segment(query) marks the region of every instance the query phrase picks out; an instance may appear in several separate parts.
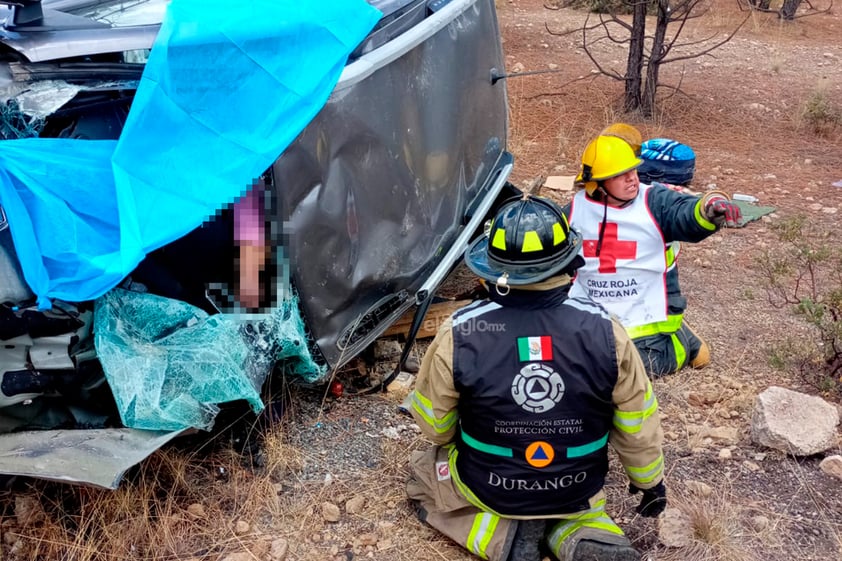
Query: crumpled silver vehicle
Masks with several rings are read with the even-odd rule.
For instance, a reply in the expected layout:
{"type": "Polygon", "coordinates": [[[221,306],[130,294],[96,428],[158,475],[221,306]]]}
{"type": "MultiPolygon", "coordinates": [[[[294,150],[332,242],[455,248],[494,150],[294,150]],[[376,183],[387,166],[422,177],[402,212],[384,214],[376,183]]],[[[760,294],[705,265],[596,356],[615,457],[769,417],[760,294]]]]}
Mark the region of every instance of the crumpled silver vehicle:
{"type": "MultiPolygon", "coordinates": [[[[504,64],[493,0],[367,0],[384,16],[350,57],[326,105],[260,179],[272,203],[267,221],[274,245],[263,306],[269,309],[292,290],[309,337],[308,348],[326,375],[356,357],[402,315],[415,306],[417,326],[438,287],[452,270],[498,200],[513,188],[507,182],[513,159],[506,151],[507,119],[505,80],[496,80],[504,64]]],[[[0,137],[31,135],[60,138],[117,139],[168,3],[164,0],[15,0],[0,8],[0,96],[0,137]]],[[[179,433],[81,423],[49,422],[50,413],[37,407],[48,398],[102,399],[109,387],[92,374],[96,361],[85,303],[74,303],[74,321],[53,310],[51,329],[25,333],[0,331],[7,349],[0,349],[4,378],[0,391],[10,406],[0,408],[0,472],[115,487],[123,472],[179,433]],[[40,369],[60,374],[57,384],[31,386],[40,369]]],[[[212,313],[226,312],[234,257],[230,241],[231,209],[221,209],[218,219],[149,255],[133,276],[163,296],[181,299],[212,313]]],[[[7,230],[0,232],[5,253],[0,253],[0,265],[8,285],[21,277],[14,269],[14,251],[7,230]]],[[[40,324],[34,311],[26,325],[40,324]]]]}

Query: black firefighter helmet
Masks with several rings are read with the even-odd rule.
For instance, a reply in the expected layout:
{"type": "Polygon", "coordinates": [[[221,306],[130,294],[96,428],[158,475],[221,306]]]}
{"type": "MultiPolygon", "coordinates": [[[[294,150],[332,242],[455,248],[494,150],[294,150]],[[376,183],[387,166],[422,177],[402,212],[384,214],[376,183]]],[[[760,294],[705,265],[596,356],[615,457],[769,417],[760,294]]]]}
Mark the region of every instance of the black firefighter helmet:
{"type": "Polygon", "coordinates": [[[466,252],[465,260],[469,268],[480,277],[501,287],[532,284],[547,279],[571,265],[578,254],[582,244],[581,235],[570,227],[566,217],[556,204],[544,198],[522,195],[503,203],[484,235],[473,242],[466,252]]]}

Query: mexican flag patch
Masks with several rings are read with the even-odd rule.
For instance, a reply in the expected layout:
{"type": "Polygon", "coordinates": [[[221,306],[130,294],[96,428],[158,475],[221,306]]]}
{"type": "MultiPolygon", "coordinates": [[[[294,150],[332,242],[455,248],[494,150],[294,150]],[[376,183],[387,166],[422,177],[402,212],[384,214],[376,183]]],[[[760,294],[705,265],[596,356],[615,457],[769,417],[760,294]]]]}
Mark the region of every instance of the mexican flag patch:
{"type": "Polygon", "coordinates": [[[550,336],[541,336],[539,337],[522,337],[517,339],[519,361],[552,361],[552,341],[550,336]]]}

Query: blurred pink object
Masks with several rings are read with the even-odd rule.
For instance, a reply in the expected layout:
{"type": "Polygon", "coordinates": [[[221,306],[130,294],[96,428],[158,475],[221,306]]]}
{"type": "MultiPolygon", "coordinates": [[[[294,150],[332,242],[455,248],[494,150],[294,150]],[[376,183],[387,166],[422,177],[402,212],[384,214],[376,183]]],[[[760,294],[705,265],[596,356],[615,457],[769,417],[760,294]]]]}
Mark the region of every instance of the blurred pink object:
{"type": "Polygon", "coordinates": [[[255,186],[244,196],[236,202],[233,208],[234,216],[234,238],[237,245],[250,245],[261,246],[265,245],[263,195],[262,186],[255,186]]]}

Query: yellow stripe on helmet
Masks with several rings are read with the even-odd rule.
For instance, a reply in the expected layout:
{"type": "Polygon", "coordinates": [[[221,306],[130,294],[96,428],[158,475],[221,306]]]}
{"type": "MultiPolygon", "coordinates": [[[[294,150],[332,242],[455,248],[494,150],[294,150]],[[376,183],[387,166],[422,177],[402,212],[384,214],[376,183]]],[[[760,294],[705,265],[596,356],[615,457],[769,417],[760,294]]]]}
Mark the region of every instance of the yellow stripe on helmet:
{"type": "Polygon", "coordinates": [[[496,248],[505,251],[506,249],[506,244],[505,239],[506,233],[503,228],[498,228],[494,232],[491,245],[496,248]]]}
{"type": "Polygon", "coordinates": [[[553,224],[553,246],[558,245],[566,240],[566,234],[561,224],[557,222],[557,223],[553,224]]]}
{"type": "Polygon", "coordinates": [[[524,233],[522,249],[522,253],[541,251],[544,249],[539,236],[536,231],[528,231],[524,233]]]}

